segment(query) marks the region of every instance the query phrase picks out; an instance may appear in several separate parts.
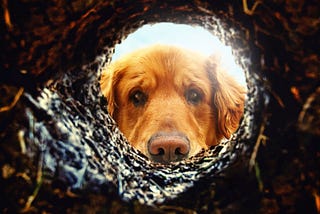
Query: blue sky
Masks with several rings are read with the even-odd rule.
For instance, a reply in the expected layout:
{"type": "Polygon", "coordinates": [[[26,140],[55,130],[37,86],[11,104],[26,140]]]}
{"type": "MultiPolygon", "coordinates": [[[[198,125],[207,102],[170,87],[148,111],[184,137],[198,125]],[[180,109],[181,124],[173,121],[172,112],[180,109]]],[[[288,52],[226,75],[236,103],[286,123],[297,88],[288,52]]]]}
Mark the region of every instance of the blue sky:
{"type": "Polygon", "coordinates": [[[159,23],[152,25],[145,25],[134,32],[128,36],[128,37],[115,47],[115,52],[111,60],[116,60],[124,54],[128,53],[136,49],[155,44],[169,44],[173,45],[180,46],[200,52],[208,56],[216,52],[220,52],[224,64],[228,71],[241,83],[245,84],[245,78],[242,70],[239,66],[235,64],[233,56],[231,52],[231,48],[221,43],[218,38],[213,35],[208,31],[201,27],[180,24],[166,23],[159,23]]]}

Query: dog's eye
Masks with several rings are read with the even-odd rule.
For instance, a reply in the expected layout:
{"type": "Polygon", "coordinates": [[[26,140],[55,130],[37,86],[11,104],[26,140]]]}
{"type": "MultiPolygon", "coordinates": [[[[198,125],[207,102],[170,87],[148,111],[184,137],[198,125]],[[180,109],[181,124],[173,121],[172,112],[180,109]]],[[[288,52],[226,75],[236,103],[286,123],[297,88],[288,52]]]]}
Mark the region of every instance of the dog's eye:
{"type": "Polygon", "coordinates": [[[200,102],[202,101],[202,97],[203,97],[201,93],[202,92],[197,91],[199,90],[194,89],[190,89],[188,90],[187,91],[185,95],[186,99],[189,103],[196,105],[195,104],[201,103],[200,102]]]}
{"type": "Polygon", "coordinates": [[[147,99],[147,95],[142,92],[143,91],[138,90],[131,93],[130,97],[130,101],[137,107],[142,106],[146,103],[147,99]]]}

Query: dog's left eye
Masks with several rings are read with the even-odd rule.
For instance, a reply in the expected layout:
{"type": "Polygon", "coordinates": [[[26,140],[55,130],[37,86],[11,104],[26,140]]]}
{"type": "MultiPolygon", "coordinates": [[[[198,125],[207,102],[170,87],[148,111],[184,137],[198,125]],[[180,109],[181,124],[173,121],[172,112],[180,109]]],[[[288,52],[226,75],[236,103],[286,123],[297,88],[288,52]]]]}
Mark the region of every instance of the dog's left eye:
{"type": "Polygon", "coordinates": [[[187,90],[185,94],[186,100],[190,103],[195,105],[201,102],[203,97],[201,92],[195,89],[191,89],[187,90]]]}
{"type": "Polygon", "coordinates": [[[137,107],[142,106],[146,103],[147,99],[147,95],[141,91],[139,90],[132,92],[130,96],[130,101],[137,107]]]}

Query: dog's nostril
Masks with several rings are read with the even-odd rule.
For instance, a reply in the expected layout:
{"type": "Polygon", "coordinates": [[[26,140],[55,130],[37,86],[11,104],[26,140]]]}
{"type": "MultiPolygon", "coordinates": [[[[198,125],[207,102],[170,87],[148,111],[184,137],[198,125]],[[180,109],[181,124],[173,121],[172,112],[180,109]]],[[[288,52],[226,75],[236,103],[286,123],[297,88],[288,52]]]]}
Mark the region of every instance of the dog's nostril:
{"type": "Polygon", "coordinates": [[[176,148],[175,153],[177,155],[187,155],[189,153],[189,149],[187,148],[187,144],[184,149],[183,147],[181,150],[181,147],[176,148]]]}
{"type": "Polygon", "coordinates": [[[163,148],[159,148],[158,150],[158,154],[156,155],[164,155],[165,154],[165,150],[163,148]]]}
{"type": "Polygon", "coordinates": [[[189,144],[184,142],[184,143],[178,145],[180,146],[175,149],[175,154],[178,155],[188,155],[190,148],[189,149],[189,144]]]}
{"type": "Polygon", "coordinates": [[[181,149],[179,148],[178,147],[175,151],[176,156],[177,155],[181,155],[182,153],[181,154],[181,149]]]}

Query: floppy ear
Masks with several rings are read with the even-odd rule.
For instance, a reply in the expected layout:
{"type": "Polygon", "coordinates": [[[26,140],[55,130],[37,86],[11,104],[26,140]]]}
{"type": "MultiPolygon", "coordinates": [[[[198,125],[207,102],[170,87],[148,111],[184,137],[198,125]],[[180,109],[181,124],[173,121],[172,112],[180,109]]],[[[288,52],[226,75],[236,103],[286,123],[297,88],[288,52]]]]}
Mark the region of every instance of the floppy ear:
{"type": "Polygon", "coordinates": [[[212,93],[213,95],[212,100],[212,104],[214,109],[216,113],[216,118],[217,136],[221,138],[223,137],[230,138],[231,134],[236,131],[239,125],[240,120],[243,114],[244,107],[244,103],[246,92],[246,87],[241,85],[229,74],[222,68],[219,56],[210,56],[208,60],[207,69],[208,74],[210,79],[212,83],[212,93]]]}
{"type": "Polygon", "coordinates": [[[101,74],[100,85],[102,93],[106,98],[108,102],[108,111],[111,116],[114,117],[117,108],[116,97],[116,88],[118,83],[120,79],[121,71],[120,69],[117,69],[117,65],[111,64],[103,70],[101,74]]]}

